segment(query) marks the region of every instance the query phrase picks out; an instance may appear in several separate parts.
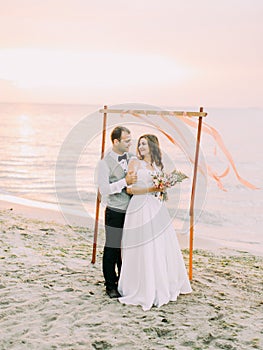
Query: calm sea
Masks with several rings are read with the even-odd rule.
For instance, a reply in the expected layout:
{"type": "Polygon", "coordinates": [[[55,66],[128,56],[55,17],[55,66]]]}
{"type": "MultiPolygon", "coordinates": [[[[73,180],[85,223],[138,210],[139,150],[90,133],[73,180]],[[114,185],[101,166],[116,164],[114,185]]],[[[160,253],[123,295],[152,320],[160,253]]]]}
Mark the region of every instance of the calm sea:
{"type": "MultiPolygon", "coordinates": [[[[0,119],[1,123],[0,136],[1,161],[0,166],[0,199],[25,203],[29,205],[68,211],[72,213],[94,217],[96,196],[95,173],[96,164],[100,156],[102,117],[97,111],[102,106],[87,105],[5,104],[0,104],[0,119]]],[[[207,185],[201,185],[197,197],[196,234],[220,241],[226,246],[258,251],[262,250],[263,244],[262,236],[263,222],[262,208],[263,204],[262,190],[250,190],[239,183],[232,170],[223,182],[227,191],[221,191],[210,178],[207,185]]],[[[240,175],[258,187],[262,187],[263,171],[263,109],[205,109],[208,114],[206,121],[220,132],[226,146],[234,160],[240,175]]],[[[171,191],[170,198],[167,204],[174,218],[178,231],[185,233],[188,229],[187,225],[190,199],[192,166],[182,153],[161,136],[161,146],[164,151],[164,157],[171,167],[175,161],[177,167],[187,172],[191,179],[181,185],[180,190],[171,191]]],[[[220,151],[217,157],[212,156],[214,145],[210,138],[203,132],[201,145],[204,158],[213,166],[223,170],[227,161],[220,151]]],[[[128,125],[132,132],[134,140],[143,132],[158,132],[148,125],[137,125],[133,122],[128,125]]],[[[124,124],[128,122],[124,117],[115,116],[109,124],[109,132],[114,124],[124,124]]],[[[106,148],[110,147],[108,134],[106,148]]],[[[193,138],[196,131],[192,129],[193,138]]]]}

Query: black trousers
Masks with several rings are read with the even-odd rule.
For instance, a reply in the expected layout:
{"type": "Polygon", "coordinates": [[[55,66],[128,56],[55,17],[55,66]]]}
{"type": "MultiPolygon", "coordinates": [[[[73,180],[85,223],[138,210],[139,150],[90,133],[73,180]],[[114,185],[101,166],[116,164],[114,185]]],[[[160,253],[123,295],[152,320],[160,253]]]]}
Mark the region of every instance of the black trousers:
{"type": "Polygon", "coordinates": [[[106,289],[116,289],[121,269],[121,244],[122,234],[125,217],[125,211],[121,211],[117,209],[106,207],[105,212],[105,229],[106,237],[104,249],[103,254],[103,274],[104,276],[106,289]]]}

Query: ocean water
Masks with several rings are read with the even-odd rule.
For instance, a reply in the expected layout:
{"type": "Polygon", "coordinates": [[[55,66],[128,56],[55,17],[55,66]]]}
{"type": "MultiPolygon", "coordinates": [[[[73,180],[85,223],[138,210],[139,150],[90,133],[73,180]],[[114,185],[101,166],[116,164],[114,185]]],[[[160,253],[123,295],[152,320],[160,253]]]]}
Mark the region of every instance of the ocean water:
{"type": "MultiPolygon", "coordinates": [[[[1,123],[0,136],[1,157],[0,170],[0,199],[23,203],[33,206],[38,206],[94,218],[97,189],[96,184],[96,164],[100,157],[101,141],[102,114],[97,111],[102,106],[90,105],[54,105],[32,104],[0,104],[0,119],[1,123]]],[[[220,133],[228,150],[233,158],[239,174],[260,189],[254,190],[248,189],[240,183],[231,168],[229,175],[222,180],[226,191],[220,190],[214,181],[206,175],[202,182],[202,175],[198,173],[198,179],[196,196],[195,233],[201,237],[216,240],[229,247],[252,250],[256,252],[262,251],[263,243],[262,235],[263,223],[262,209],[263,205],[262,187],[263,171],[263,143],[262,139],[263,109],[219,109],[211,108],[204,110],[209,113],[205,121],[217,129],[220,133]]],[[[193,166],[183,151],[169,142],[167,138],[152,126],[127,118],[115,115],[109,118],[106,150],[110,149],[109,132],[115,124],[126,124],[131,129],[134,141],[131,150],[135,152],[136,139],[144,132],[158,133],[167,169],[171,169],[175,166],[190,175],[189,179],[179,187],[170,191],[167,204],[178,232],[184,234],[189,233],[189,209],[193,166]]],[[[214,156],[214,140],[203,132],[201,140],[201,148],[202,164],[208,164],[221,173],[227,166],[226,156],[220,151],[214,156]]],[[[195,139],[196,129],[191,129],[188,137],[195,139]]],[[[177,110],[199,110],[196,108],[187,108],[173,107],[177,110]]],[[[103,210],[99,218],[103,221],[103,210]]]]}

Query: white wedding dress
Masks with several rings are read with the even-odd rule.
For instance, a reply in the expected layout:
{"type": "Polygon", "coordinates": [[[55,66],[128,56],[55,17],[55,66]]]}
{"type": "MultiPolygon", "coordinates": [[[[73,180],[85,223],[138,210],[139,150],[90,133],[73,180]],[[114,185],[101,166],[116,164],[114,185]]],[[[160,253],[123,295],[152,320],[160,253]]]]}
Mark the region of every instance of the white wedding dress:
{"type": "MultiPolygon", "coordinates": [[[[175,301],[179,294],[184,294],[192,292],[182,255],[175,231],[173,227],[171,219],[165,204],[156,197],[154,193],[150,193],[143,195],[134,195],[131,199],[127,210],[123,232],[122,247],[122,265],[120,277],[118,285],[118,290],[121,295],[119,301],[124,304],[141,305],[145,311],[150,309],[153,305],[158,307],[171,301],[175,301]]],[[[153,172],[147,169],[145,161],[140,161],[140,166],[137,172],[138,180],[138,185],[148,187],[152,186],[152,176],[153,172]]],[[[159,171],[156,166],[154,171],[159,171]]]]}

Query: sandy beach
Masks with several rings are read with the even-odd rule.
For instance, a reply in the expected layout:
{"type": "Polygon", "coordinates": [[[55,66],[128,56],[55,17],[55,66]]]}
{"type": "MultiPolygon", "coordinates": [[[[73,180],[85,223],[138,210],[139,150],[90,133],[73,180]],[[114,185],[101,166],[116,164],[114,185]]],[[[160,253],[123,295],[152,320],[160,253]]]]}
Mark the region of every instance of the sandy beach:
{"type": "MultiPolygon", "coordinates": [[[[193,294],[178,297],[178,301],[144,312],[141,307],[121,305],[116,299],[109,299],[105,293],[101,268],[102,249],[98,248],[96,264],[91,264],[91,246],[87,238],[92,236],[93,227],[70,226],[63,223],[63,219],[36,211],[2,202],[0,211],[1,233],[0,262],[1,275],[0,288],[0,350],[18,349],[69,349],[73,350],[104,349],[235,349],[263,349],[263,302],[262,267],[263,258],[247,252],[230,250],[218,247],[203,249],[194,249],[193,294]]],[[[188,252],[184,248],[183,253],[187,265],[188,259],[188,252]]]]}

